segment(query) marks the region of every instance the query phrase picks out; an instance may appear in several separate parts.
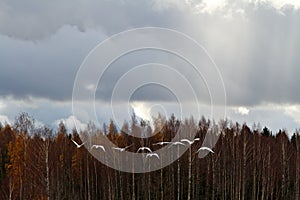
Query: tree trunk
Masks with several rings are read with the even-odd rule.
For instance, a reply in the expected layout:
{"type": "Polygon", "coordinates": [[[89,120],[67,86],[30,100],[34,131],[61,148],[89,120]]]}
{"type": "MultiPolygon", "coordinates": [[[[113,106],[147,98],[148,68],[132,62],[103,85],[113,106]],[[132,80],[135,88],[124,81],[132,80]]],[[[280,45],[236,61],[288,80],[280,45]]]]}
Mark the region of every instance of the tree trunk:
{"type": "Polygon", "coordinates": [[[300,146],[299,148],[300,144],[300,136],[297,135],[296,138],[296,179],[295,188],[296,186],[295,193],[295,199],[300,199],[300,182],[299,184],[300,180],[300,146]]]}
{"type": "Polygon", "coordinates": [[[9,177],[9,200],[12,200],[12,197],[14,188],[14,184],[12,183],[12,179],[13,178],[9,177]]]}
{"type": "Polygon", "coordinates": [[[94,161],[94,166],[95,180],[95,197],[98,198],[99,198],[98,195],[98,178],[97,167],[96,162],[98,161],[94,161]]]}
{"type": "Polygon", "coordinates": [[[285,146],[284,141],[282,141],[281,149],[282,151],[282,175],[281,180],[282,178],[281,187],[281,199],[285,199],[285,192],[286,184],[285,186],[286,180],[286,175],[285,177],[286,168],[286,161],[285,146]]]}
{"type": "MultiPolygon", "coordinates": [[[[161,195],[160,199],[163,200],[164,198],[164,189],[163,185],[164,187],[163,180],[163,170],[161,167],[160,171],[160,187],[161,185],[160,190],[160,194],[161,192],[160,197],[161,195]]],[[[161,162],[161,166],[162,166],[162,160],[161,162]]]]}
{"type": "Polygon", "coordinates": [[[106,168],[108,173],[108,191],[109,195],[108,193],[108,199],[111,200],[112,200],[112,194],[111,183],[111,179],[109,171],[110,170],[107,166],[106,168]]]}
{"type": "Polygon", "coordinates": [[[191,146],[189,149],[188,163],[189,161],[188,166],[188,195],[187,200],[190,200],[191,198],[191,180],[192,170],[191,172],[192,166],[191,156],[192,158],[191,146]]]}
{"type": "Polygon", "coordinates": [[[49,147],[50,143],[48,140],[46,143],[46,156],[45,160],[46,164],[46,186],[47,200],[50,200],[50,177],[49,162],[49,147]]]}
{"type": "Polygon", "coordinates": [[[215,176],[216,172],[215,167],[214,158],[213,157],[211,158],[212,162],[212,192],[211,190],[212,194],[212,199],[215,199],[215,192],[216,178],[216,174],[215,176]]]}
{"type": "MultiPolygon", "coordinates": [[[[256,184],[257,180],[256,181],[257,175],[257,161],[258,157],[256,153],[257,151],[256,143],[255,139],[255,135],[254,134],[253,149],[253,155],[252,159],[253,163],[253,182],[252,195],[252,199],[255,200],[256,198],[256,186],[257,188],[256,184]]],[[[258,140],[259,138],[261,136],[258,136],[258,140]]]]}
{"type": "Polygon", "coordinates": [[[89,168],[89,155],[87,152],[87,167],[86,165],[87,173],[87,186],[88,200],[91,200],[90,183],[90,179],[89,168]]]}
{"type": "Polygon", "coordinates": [[[22,173],[20,167],[19,169],[19,174],[20,184],[19,188],[20,186],[19,190],[20,194],[19,193],[20,197],[19,195],[20,199],[21,200],[23,200],[23,192],[22,194],[23,188],[23,182],[21,174],[22,173]]]}
{"type": "Polygon", "coordinates": [[[179,145],[177,148],[177,159],[178,157],[177,164],[177,200],[180,200],[180,161],[178,153],[179,155],[179,145]]]}
{"type": "Polygon", "coordinates": [[[243,139],[243,156],[242,171],[242,189],[241,200],[244,200],[245,198],[245,192],[246,176],[246,162],[247,158],[246,151],[246,137],[244,134],[243,139]]]}
{"type": "MultiPolygon", "coordinates": [[[[148,172],[148,200],[151,200],[151,174],[152,173],[148,172]]],[[[150,167],[150,164],[149,165],[150,167]]]]}
{"type": "Polygon", "coordinates": [[[135,200],[136,199],[135,192],[135,175],[133,170],[132,177],[132,200],[135,200]]]}

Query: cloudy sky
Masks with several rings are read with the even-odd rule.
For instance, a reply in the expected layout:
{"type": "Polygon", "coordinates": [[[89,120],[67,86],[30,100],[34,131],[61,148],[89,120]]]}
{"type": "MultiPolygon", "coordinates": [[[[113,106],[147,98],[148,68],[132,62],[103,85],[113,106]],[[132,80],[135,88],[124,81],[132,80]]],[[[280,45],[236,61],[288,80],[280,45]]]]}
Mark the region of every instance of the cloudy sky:
{"type": "MultiPolygon", "coordinates": [[[[227,96],[227,117],[235,121],[246,122],[251,126],[253,122],[260,122],[262,126],[267,126],[274,131],[284,127],[291,133],[300,126],[300,91],[299,87],[300,63],[300,0],[243,0],[239,1],[227,0],[145,0],[138,1],[122,0],[83,1],[79,0],[51,1],[42,3],[31,0],[25,2],[0,0],[0,122],[13,123],[15,116],[24,111],[36,118],[40,124],[46,124],[53,127],[62,119],[71,127],[74,123],[74,118],[79,124],[88,119],[77,119],[72,112],[72,96],[73,86],[78,69],[86,56],[95,46],[112,35],[132,28],[147,27],[162,27],[176,30],[188,35],[193,38],[207,50],[217,65],[223,78],[227,96]]],[[[148,101],[154,101],[165,102],[156,107],[158,111],[163,112],[162,105],[176,113],[176,108],[172,106],[175,97],[171,94],[165,94],[165,90],[157,88],[144,88],[133,95],[138,102],[133,104],[133,108],[146,118],[144,110],[148,110],[151,105],[148,101]],[[154,95],[150,95],[154,90],[157,95],[157,99],[151,99],[154,95]]],[[[140,54],[130,55],[114,65],[124,65],[129,69],[134,66],[151,61],[147,53],[161,62],[168,57],[164,55],[146,51],[140,54]]],[[[109,93],[103,93],[97,106],[98,119],[102,122],[107,121],[110,116],[109,107],[104,103],[110,98],[109,93]]],[[[97,87],[111,88],[121,74],[117,67],[110,67],[111,71],[97,87]]],[[[205,101],[203,101],[203,115],[209,114],[205,106],[205,101]]],[[[127,103],[120,101],[116,107],[123,107],[127,103]]],[[[173,59],[174,64],[181,62],[173,59]]],[[[209,79],[214,77],[205,77],[209,79]]]]}

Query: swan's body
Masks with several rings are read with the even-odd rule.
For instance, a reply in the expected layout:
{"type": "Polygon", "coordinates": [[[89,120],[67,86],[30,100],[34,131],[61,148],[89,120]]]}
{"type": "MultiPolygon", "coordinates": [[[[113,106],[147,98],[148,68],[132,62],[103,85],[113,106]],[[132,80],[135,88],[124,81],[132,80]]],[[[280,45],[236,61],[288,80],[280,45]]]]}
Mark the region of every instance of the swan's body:
{"type": "Polygon", "coordinates": [[[165,145],[170,143],[172,142],[160,142],[152,144],[153,145],[165,145]]]}
{"type": "Polygon", "coordinates": [[[132,146],[132,145],[122,148],[118,147],[111,147],[114,149],[118,151],[123,152],[128,148],[132,146]]]}

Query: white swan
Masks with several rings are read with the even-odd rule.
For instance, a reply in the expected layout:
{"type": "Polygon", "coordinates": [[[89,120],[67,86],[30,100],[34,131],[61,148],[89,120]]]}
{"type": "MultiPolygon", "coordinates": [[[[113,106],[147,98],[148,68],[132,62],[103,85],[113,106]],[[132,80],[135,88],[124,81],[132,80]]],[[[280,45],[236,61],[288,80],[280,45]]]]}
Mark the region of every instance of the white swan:
{"type": "Polygon", "coordinates": [[[152,144],[153,146],[156,145],[165,145],[170,143],[172,142],[160,142],[152,144]]]}
{"type": "Polygon", "coordinates": [[[190,145],[194,143],[195,141],[199,141],[200,139],[201,138],[196,138],[193,140],[185,139],[181,139],[181,142],[186,142],[190,145]]]}
{"type": "Polygon", "coordinates": [[[102,145],[92,145],[91,149],[95,148],[96,149],[100,148],[105,152],[106,151],[104,146],[102,145]]]}
{"type": "Polygon", "coordinates": [[[214,152],[211,148],[207,147],[200,147],[197,151],[196,153],[198,153],[202,150],[204,150],[208,151],[212,153],[214,153],[214,152]]]}
{"type": "Polygon", "coordinates": [[[153,157],[153,156],[158,158],[159,159],[160,159],[159,155],[156,153],[148,153],[146,156],[146,158],[149,158],[153,157]]]}
{"type": "Polygon", "coordinates": [[[148,147],[141,147],[136,151],[138,152],[146,150],[150,152],[152,152],[152,150],[148,147]]]}
{"type": "Polygon", "coordinates": [[[132,145],[122,148],[118,147],[111,147],[114,149],[118,151],[123,152],[128,148],[132,146],[132,145]]]}
{"type": "Polygon", "coordinates": [[[80,145],[75,141],[72,139],[70,140],[75,144],[78,149],[82,147],[85,143],[85,142],[80,145]]]}

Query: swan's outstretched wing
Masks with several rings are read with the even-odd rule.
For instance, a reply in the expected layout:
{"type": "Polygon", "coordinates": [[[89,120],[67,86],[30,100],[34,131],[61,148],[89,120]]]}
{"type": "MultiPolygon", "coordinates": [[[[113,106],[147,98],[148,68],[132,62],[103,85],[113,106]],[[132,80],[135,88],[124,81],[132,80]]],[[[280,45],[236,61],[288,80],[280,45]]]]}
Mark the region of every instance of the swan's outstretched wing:
{"type": "Polygon", "coordinates": [[[210,151],[211,153],[215,153],[214,152],[211,148],[207,147],[200,147],[197,152],[197,153],[201,151],[202,150],[210,151]]]}
{"type": "Polygon", "coordinates": [[[77,148],[81,148],[85,143],[85,142],[80,145],[75,141],[72,139],[70,140],[75,144],[77,148]]]}
{"type": "Polygon", "coordinates": [[[185,144],[181,142],[174,142],[167,148],[171,148],[171,147],[176,145],[177,146],[182,145],[180,146],[185,146],[185,144]]]}
{"type": "Polygon", "coordinates": [[[190,144],[190,145],[194,143],[194,141],[191,141],[187,139],[181,139],[181,142],[186,142],[190,144]]]}
{"type": "Polygon", "coordinates": [[[77,142],[72,139],[71,140],[78,148],[79,144],[77,142]]]}
{"type": "Polygon", "coordinates": [[[138,152],[146,150],[150,152],[152,152],[152,150],[148,147],[141,147],[136,151],[138,152]]]}
{"type": "Polygon", "coordinates": [[[102,145],[92,145],[91,149],[96,148],[96,149],[100,148],[104,151],[106,151],[104,146],[102,145]]]}

